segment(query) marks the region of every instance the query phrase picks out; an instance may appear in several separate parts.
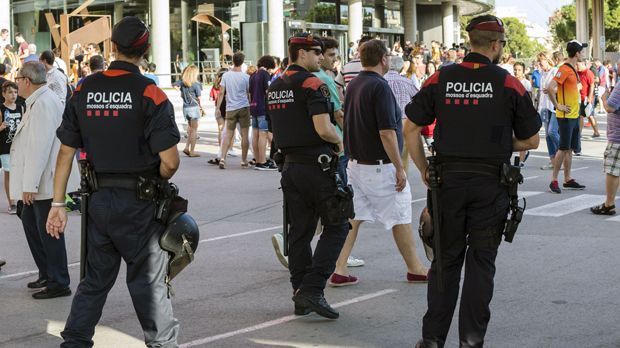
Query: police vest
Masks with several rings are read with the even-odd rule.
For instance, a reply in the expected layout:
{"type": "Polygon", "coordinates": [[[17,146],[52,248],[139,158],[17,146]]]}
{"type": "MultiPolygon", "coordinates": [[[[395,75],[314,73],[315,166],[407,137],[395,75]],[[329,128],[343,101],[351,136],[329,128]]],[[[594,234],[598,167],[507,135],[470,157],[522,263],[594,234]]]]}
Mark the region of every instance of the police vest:
{"type": "Polygon", "coordinates": [[[437,83],[435,99],[437,123],[434,132],[434,146],[439,156],[469,158],[491,159],[504,161],[510,158],[512,151],[512,126],[513,112],[506,102],[506,87],[508,72],[495,65],[487,65],[469,62],[443,67],[438,74],[433,75],[433,80],[426,83],[437,83]]]}
{"type": "Polygon", "coordinates": [[[117,69],[95,74],[88,77],[76,88],[76,108],[85,151],[89,161],[97,172],[104,173],[134,173],[150,171],[158,167],[160,162],[159,155],[152,153],[145,137],[144,131],[147,120],[146,111],[149,100],[144,97],[151,89],[157,88],[150,79],[129,71],[117,69]]]}
{"type": "Polygon", "coordinates": [[[275,145],[284,152],[303,152],[305,149],[294,149],[299,148],[315,149],[310,153],[322,148],[328,149],[328,144],[319,136],[314,127],[312,116],[321,113],[329,113],[331,105],[329,101],[329,91],[324,83],[311,73],[299,67],[295,68],[290,68],[270,85],[267,94],[267,112],[270,118],[275,145]]]}

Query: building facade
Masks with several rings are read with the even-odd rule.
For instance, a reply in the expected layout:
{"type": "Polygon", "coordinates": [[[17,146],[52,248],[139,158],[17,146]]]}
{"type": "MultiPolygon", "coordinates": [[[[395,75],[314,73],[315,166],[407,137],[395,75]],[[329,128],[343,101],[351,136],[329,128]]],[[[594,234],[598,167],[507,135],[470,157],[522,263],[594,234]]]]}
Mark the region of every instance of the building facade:
{"type": "MultiPolygon", "coordinates": [[[[494,0],[228,0],[96,0],[87,8],[90,15],[111,15],[114,22],[127,15],[138,16],[152,28],[152,58],[158,65],[158,74],[175,73],[175,61],[192,62],[212,59],[221,52],[222,40],[227,40],[234,51],[243,49],[249,61],[254,61],[265,53],[281,57],[285,56],[286,38],[299,31],[311,31],[317,34],[334,36],[340,43],[343,52],[349,42],[354,42],[364,35],[370,35],[384,40],[390,45],[397,41],[422,41],[428,43],[432,40],[442,42],[448,46],[459,42],[460,32],[459,15],[473,15],[489,11],[494,7],[494,0]],[[196,14],[209,14],[233,27],[222,36],[219,28],[191,21],[196,14]]],[[[12,38],[15,32],[21,32],[27,41],[36,43],[40,51],[52,47],[51,33],[45,17],[46,13],[51,13],[57,20],[61,13],[69,13],[85,2],[82,0],[0,0],[0,27],[9,29],[12,38]]],[[[84,24],[82,18],[73,18],[70,24],[72,30],[84,24]]]]}

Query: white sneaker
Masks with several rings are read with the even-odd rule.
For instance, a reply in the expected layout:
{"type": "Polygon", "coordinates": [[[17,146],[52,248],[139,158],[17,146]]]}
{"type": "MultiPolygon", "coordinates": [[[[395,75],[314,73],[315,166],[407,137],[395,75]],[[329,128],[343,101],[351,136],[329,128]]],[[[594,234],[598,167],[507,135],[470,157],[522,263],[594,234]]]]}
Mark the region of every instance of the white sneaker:
{"type": "Polygon", "coordinates": [[[274,248],[277,257],[280,262],[284,267],[288,269],[289,265],[288,264],[288,257],[284,255],[284,241],[283,236],[281,233],[277,233],[272,236],[272,244],[274,248]]]}
{"type": "Polygon", "coordinates": [[[355,258],[356,257],[350,256],[349,256],[347,260],[347,267],[359,267],[364,266],[365,262],[363,260],[355,258]]]}
{"type": "Polygon", "coordinates": [[[238,157],[238,155],[234,150],[230,150],[227,155],[227,156],[232,157],[238,157]]]}

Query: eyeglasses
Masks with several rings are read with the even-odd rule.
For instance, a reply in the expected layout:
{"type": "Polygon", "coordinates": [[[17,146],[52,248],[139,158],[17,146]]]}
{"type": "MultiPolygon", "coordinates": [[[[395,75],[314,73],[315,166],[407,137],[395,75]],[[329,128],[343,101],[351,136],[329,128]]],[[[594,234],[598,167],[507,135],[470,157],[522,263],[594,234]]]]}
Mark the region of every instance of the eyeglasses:
{"type": "Polygon", "coordinates": [[[305,51],[310,52],[308,51],[313,51],[317,56],[321,55],[323,52],[321,48],[307,48],[309,49],[304,48],[305,51]]]}
{"type": "Polygon", "coordinates": [[[494,42],[497,41],[503,46],[501,47],[505,47],[507,43],[507,41],[505,40],[490,40],[490,42],[494,42]]]}

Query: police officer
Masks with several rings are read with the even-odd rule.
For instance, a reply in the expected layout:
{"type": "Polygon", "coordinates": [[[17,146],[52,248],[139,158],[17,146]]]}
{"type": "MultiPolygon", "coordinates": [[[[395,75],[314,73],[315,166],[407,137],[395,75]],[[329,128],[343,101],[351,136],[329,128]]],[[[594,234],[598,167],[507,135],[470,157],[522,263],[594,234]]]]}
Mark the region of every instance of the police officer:
{"type": "Polygon", "coordinates": [[[325,204],[336,196],[336,185],[330,171],[320,165],[320,161],[326,163],[325,159],[337,160],[336,156],[343,151],[343,145],[330,118],[331,106],[328,87],[311,72],[319,71],[323,50],[321,42],[311,35],[305,33],[290,38],[288,42],[289,56],[291,63],[286,71],[269,86],[267,98],[267,110],[269,114],[275,143],[284,156],[281,184],[284,194],[290,226],[288,242],[289,250],[289,267],[294,294],[295,314],[303,315],[313,311],[326,318],[335,319],[340,315],[325,300],[323,292],[328,278],[334,270],[336,261],[346,238],[348,231],[347,217],[340,216],[335,218],[326,216],[328,208],[325,204]],[[320,215],[324,228],[313,255],[310,244],[315,232],[319,215],[320,215]]]}
{"type": "Polygon", "coordinates": [[[126,17],[114,26],[111,39],[116,58],[106,71],[89,76],[78,86],[65,111],[62,123],[56,133],[62,144],[58,157],[53,201],[47,224],[48,233],[56,237],[63,233],[67,220],[64,205],[66,183],[76,149],[81,148],[86,154],[86,158],[96,173],[98,188],[89,198],[86,273],[78,288],[62,336],[65,340],[61,347],[91,347],[95,327],[100,318],[107,295],[115,282],[122,258],[127,264],[127,285],[148,347],[176,347],[179,324],[172,314],[172,307],[165,278],[169,255],[158,245],[158,239],[166,226],[155,220],[156,203],[138,197],[138,180],[145,181],[171,178],[178,168],[179,158],[176,146],[180,139],[179,132],[174,119],[174,110],[165,93],[155,85],[153,81],[141,75],[137,66],[149,48],[149,30],[137,17],[126,17]]]}
{"type": "Polygon", "coordinates": [[[439,231],[441,250],[432,263],[428,288],[428,310],[423,319],[423,338],[416,347],[444,347],[458,297],[461,270],[465,262],[465,271],[459,315],[460,347],[482,347],[490,315],[489,306],[493,293],[496,256],[509,211],[509,188],[501,183],[500,168],[507,168],[512,152],[538,148],[541,122],[529,96],[518,80],[496,65],[502,55],[506,42],[504,25],[500,19],[490,15],[473,18],[467,27],[472,51],[464,59],[463,63],[444,67],[428,79],[421,90],[407,106],[406,142],[413,159],[427,184],[429,179],[420,134],[421,128],[437,120],[434,138],[438,175],[441,184],[437,197],[439,221],[443,221],[439,231]],[[442,271],[438,269],[437,258],[443,263],[442,271]]]}

